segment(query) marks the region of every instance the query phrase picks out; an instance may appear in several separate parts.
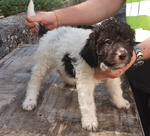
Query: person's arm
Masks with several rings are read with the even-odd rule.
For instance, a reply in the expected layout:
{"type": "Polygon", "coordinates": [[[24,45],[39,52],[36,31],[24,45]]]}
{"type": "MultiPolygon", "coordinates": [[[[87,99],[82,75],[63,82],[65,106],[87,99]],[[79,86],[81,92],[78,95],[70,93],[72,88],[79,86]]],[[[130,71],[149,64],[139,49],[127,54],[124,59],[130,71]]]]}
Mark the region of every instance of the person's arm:
{"type": "Polygon", "coordinates": [[[126,0],[88,0],[80,4],[70,7],[62,9],[60,9],[55,11],[57,15],[59,22],[61,26],[66,25],[87,25],[96,23],[101,21],[107,18],[115,15],[120,9],[123,5],[125,1],[126,0]]]}
{"type": "Polygon", "coordinates": [[[117,13],[122,6],[124,4],[125,0],[88,0],[78,5],[56,10],[53,12],[54,11],[46,12],[40,12],[35,15],[36,16],[28,17],[26,19],[26,26],[30,28],[33,31],[35,31],[35,22],[39,22],[44,25],[47,29],[53,29],[59,26],[70,25],[80,25],[85,24],[83,25],[93,24],[102,21],[102,20],[112,16],[117,13]]]}

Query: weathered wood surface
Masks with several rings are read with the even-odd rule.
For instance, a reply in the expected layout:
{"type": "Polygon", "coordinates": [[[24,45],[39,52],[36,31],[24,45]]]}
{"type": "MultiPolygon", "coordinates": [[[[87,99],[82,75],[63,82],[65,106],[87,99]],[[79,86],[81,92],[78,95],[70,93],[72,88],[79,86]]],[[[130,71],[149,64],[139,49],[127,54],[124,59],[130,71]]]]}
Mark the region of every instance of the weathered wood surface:
{"type": "Polygon", "coordinates": [[[37,47],[35,46],[25,46],[18,48],[1,60],[0,61],[0,136],[143,136],[142,129],[140,123],[139,118],[132,94],[130,90],[126,87],[127,83],[124,83],[124,96],[129,100],[131,104],[131,108],[128,110],[120,110],[113,106],[109,100],[109,96],[105,88],[102,84],[96,89],[95,96],[95,100],[97,109],[97,113],[99,124],[99,132],[93,133],[87,131],[81,128],[80,117],[80,113],[78,105],[77,96],[76,90],[74,88],[67,86],[55,71],[53,71],[50,77],[48,74],[42,85],[41,90],[40,98],[38,102],[38,107],[33,111],[29,112],[22,110],[21,105],[24,98],[26,89],[27,83],[30,78],[31,73],[31,69],[33,65],[33,54],[37,47]]]}

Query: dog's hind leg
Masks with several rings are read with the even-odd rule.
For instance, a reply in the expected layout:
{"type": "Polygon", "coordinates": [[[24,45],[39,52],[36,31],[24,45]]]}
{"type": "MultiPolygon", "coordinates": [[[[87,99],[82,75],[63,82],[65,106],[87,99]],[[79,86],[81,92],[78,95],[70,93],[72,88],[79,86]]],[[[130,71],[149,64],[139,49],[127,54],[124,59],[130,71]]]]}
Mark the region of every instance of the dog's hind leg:
{"type": "Polygon", "coordinates": [[[121,80],[120,78],[117,78],[113,79],[107,79],[105,82],[107,88],[109,93],[110,93],[111,97],[112,97],[112,101],[113,103],[116,107],[121,109],[122,108],[129,109],[130,105],[130,104],[127,100],[123,98],[123,92],[121,88],[121,80]]]}
{"type": "Polygon", "coordinates": [[[37,98],[39,94],[40,87],[43,79],[48,70],[49,69],[45,66],[41,64],[36,64],[32,69],[32,73],[30,81],[29,81],[26,93],[26,97],[22,105],[23,109],[26,110],[30,111],[31,110],[36,107],[37,103],[37,98]]]}

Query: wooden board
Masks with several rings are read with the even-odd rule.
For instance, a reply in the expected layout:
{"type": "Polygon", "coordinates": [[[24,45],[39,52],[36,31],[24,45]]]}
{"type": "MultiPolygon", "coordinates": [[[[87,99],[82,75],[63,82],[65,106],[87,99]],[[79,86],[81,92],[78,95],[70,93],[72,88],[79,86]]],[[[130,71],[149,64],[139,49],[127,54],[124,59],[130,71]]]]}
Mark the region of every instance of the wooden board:
{"type": "Polygon", "coordinates": [[[96,89],[95,95],[95,99],[97,110],[97,115],[99,123],[99,130],[95,133],[89,132],[81,128],[80,113],[77,98],[77,93],[74,87],[67,86],[55,70],[49,75],[45,79],[41,87],[41,94],[40,94],[37,108],[33,111],[29,112],[22,110],[21,104],[25,96],[26,87],[31,75],[31,69],[33,65],[33,55],[38,46],[24,46],[18,48],[9,54],[4,58],[0,62],[0,136],[143,136],[143,133],[135,104],[130,88],[128,88],[128,83],[124,79],[123,86],[124,92],[124,96],[129,100],[131,104],[131,108],[128,110],[120,110],[115,107],[109,100],[109,96],[104,85],[100,84],[96,89]]]}

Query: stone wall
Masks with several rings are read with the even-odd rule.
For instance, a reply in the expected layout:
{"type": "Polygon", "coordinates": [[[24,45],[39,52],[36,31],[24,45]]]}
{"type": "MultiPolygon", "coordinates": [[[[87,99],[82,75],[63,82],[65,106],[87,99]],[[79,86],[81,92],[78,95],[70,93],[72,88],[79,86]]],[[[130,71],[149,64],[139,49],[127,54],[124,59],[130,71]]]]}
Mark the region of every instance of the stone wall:
{"type": "Polygon", "coordinates": [[[10,52],[12,50],[18,46],[25,44],[34,43],[38,42],[38,37],[34,35],[30,32],[30,30],[25,27],[25,13],[22,13],[17,15],[6,17],[8,18],[1,18],[0,21],[0,59],[10,52]]]}

